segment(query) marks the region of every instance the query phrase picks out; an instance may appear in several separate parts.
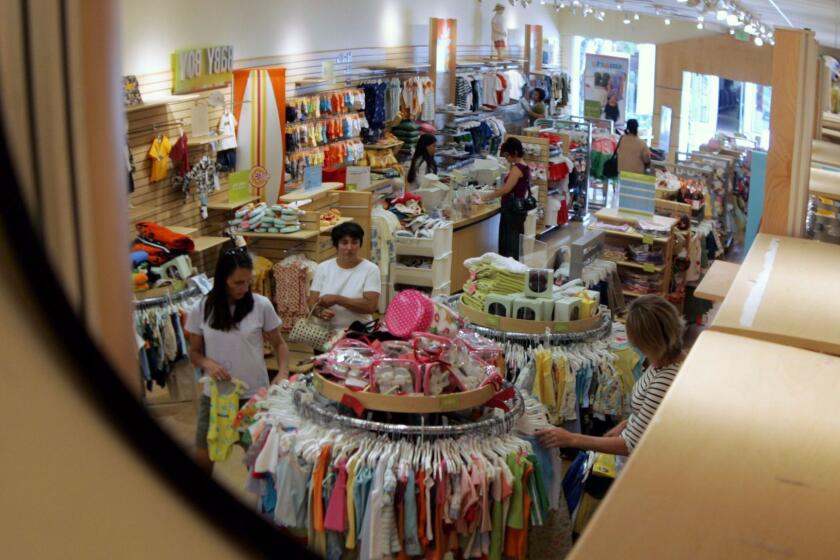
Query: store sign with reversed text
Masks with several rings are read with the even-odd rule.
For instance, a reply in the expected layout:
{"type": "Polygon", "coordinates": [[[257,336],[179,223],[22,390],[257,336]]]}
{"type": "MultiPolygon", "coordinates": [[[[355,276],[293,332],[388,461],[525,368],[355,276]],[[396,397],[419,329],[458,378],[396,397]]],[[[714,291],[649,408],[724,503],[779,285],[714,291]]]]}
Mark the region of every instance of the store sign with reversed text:
{"type": "Polygon", "coordinates": [[[176,51],[172,54],[173,94],[181,94],[204,90],[227,85],[232,81],[233,61],[233,46],[214,46],[194,49],[185,49],[176,51]]]}

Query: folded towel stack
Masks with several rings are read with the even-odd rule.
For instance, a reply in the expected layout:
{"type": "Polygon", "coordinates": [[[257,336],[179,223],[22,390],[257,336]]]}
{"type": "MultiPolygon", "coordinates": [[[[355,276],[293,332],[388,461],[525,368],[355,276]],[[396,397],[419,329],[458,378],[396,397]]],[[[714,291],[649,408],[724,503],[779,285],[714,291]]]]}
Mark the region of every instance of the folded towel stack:
{"type": "Polygon", "coordinates": [[[235,213],[235,219],[228,224],[245,233],[251,232],[260,233],[293,233],[301,230],[300,217],[305,213],[295,208],[282,205],[269,206],[264,202],[254,205],[252,204],[242,208],[235,213]]]}

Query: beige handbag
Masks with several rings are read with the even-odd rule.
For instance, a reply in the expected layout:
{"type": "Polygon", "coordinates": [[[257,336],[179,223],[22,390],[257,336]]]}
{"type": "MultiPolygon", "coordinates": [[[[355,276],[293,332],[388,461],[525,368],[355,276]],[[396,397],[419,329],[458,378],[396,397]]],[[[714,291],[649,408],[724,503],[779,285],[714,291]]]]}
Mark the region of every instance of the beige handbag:
{"type": "Polygon", "coordinates": [[[333,335],[332,330],[319,323],[312,315],[318,306],[316,305],[310,311],[306,318],[303,318],[297,321],[290,332],[288,338],[290,342],[309,346],[318,351],[323,351],[333,335]]]}

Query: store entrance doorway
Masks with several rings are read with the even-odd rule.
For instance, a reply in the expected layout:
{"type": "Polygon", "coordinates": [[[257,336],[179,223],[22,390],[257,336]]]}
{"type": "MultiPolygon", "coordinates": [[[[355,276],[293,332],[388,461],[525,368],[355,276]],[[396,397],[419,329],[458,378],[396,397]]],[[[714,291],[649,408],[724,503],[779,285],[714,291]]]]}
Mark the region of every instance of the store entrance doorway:
{"type": "Polygon", "coordinates": [[[684,153],[696,150],[718,135],[722,135],[738,138],[749,146],[765,150],[769,148],[770,134],[769,130],[771,95],[772,87],[746,82],[742,82],[721,78],[717,76],[683,72],[683,82],[679,139],[679,151],[684,153]]]}

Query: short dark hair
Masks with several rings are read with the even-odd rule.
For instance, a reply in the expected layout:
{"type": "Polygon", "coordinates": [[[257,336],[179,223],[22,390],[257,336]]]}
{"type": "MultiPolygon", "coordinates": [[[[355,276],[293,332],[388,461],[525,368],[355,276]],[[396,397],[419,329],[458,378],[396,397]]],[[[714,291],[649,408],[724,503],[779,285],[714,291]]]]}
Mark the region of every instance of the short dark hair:
{"type": "Polygon", "coordinates": [[[500,152],[501,156],[509,155],[515,157],[524,157],[525,153],[522,143],[519,139],[510,137],[501,145],[500,152]]]}
{"type": "Polygon", "coordinates": [[[638,135],[638,130],[639,124],[636,119],[629,119],[626,123],[626,132],[634,135],[638,135]]]}
{"type": "Polygon", "coordinates": [[[362,243],[364,236],[364,229],[359,225],[352,222],[347,222],[337,226],[332,230],[331,235],[332,242],[334,247],[338,247],[341,240],[345,237],[349,237],[362,243]]]}
{"type": "Polygon", "coordinates": [[[546,99],[546,91],[542,88],[538,87],[534,89],[534,92],[538,93],[540,97],[539,101],[542,101],[546,99]]]}

